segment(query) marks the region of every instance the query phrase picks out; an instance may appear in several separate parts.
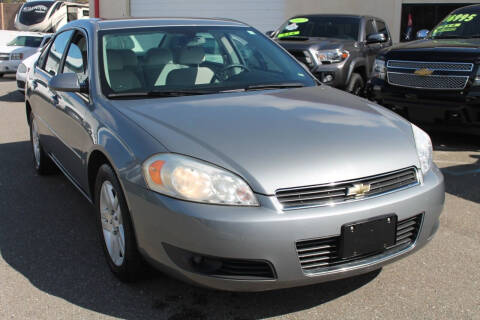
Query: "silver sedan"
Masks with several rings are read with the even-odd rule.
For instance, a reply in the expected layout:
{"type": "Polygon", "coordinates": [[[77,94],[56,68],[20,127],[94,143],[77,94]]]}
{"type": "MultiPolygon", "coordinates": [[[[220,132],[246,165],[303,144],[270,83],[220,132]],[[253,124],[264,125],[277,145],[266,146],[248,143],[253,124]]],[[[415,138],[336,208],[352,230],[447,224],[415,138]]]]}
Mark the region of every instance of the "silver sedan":
{"type": "Polygon", "coordinates": [[[287,52],[252,27],[234,21],[215,19],[165,19],[132,20],[81,20],[65,25],[42,52],[26,85],[26,114],[30,127],[35,169],[41,174],[48,174],[54,166],[59,168],[95,208],[99,234],[108,264],[115,275],[126,281],[134,280],[147,263],[182,279],[213,288],[241,291],[258,291],[306,285],[365,273],[419,250],[432,238],[438,227],[444,200],[443,176],[432,161],[432,144],[427,134],[404,119],[375,104],[321,84],[287,52]]]}

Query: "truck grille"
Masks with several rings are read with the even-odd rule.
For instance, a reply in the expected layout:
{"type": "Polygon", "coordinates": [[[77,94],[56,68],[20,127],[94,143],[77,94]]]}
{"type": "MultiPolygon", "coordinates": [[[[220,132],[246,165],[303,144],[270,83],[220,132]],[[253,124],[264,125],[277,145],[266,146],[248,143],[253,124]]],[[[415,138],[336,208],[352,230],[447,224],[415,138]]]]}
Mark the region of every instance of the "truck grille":
{"type": "Polygon", "coordinates": [[[301,50],[289,50],[289,53],[293,55],[296,59],[304,64],[309,67],[313,67],[313,62],[311,57],[309,53],[301,50]]]}
{"type": "Polygon", "coordinates": [[[473,63],[439,62],[425,62],[409,61],[389,60],[387,64],[387,78],[390,85],[419,89],[450,90],[463,90],[467,85],[470,74],[474,67],[473,63]],[[430,72],[430,74],[424,75],[414,73],[423,69],[430,72]]]}
{"type": "Polygon", "coordinates": [[[284,210],[288,210],[333,204],[362,199],[387,193],[414,186],[418,184],[417,172],[415,168],[410,168],[366,178],[336,183],[323,185],[310,186],[277,190],[276,195],[277,199],[282,205],[284,210]],[[361,185],[369,187],[367,192],[365,188],[361,196],[352,194],[352,187],[361,185]]]}
{"type": "Polygon", "coordinates": [[[389,60],[387,66],[389,68],[411,69],[415,70],[424,68],[436,71],[464,71],[471,72],[473,69],[473,63],[461,63],[439,62],[425,62],[407,61],[389,60]]]}
{"type": "Polygon", "coordinates": [[[413,88],[425,89],[448,90],[461,90],[465,88],[469,78],[469,76],[445,76],[441,75],[421,76],[413,74],[400,73],[392,72],[388,72],[388,83],[392,85],[413,88]]]}
{"type": "Polygon", "coordinates": [[[2,61],[9,60],[9,54],[7,53],[0,53],[0,60],[2,61]]]}
{"type": "MultiPolygon", "coordinates": [[[[320,272],[326,268],[339,267],[347,263],[355,262],[368,257],[378,254],[378,252],[371,254],[346,259],[342,259],[338,256],[340,236],[326,238],[301,241],[296,242],[296,249],[302,270],[306,273],[316,273],[320,272]]],[[[385,251],[387,253],[394,253],[405,249],[411,246],[416,241],[422,224],[423,214],[420,214],[413,217],[397,222],[396,233],[396,243],[385,251]]]]}

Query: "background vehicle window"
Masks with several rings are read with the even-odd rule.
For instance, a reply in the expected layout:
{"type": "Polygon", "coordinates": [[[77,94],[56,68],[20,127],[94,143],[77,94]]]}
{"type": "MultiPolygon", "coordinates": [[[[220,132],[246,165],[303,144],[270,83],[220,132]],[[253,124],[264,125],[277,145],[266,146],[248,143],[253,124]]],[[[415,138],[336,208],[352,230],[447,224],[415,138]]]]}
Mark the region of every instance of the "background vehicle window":
{"type": "Polygon", "coordinates": [[[58,35],[51,46],[49,51],[44,70],[50,74],[55,75],[57,74],[60,62],[69,40],[73,32],[74,31],[67,31],[58,35]]]}
{"type": "Polygon", "coordinates": [[[79,36],[76,40],[71,43],[66,57],[63,69],[63,73],[73,73],[77,74],[80,83],[84,82],[87,78],[87,47],[85,38],[83,36],[79,36]]]}
{"type": "Polygon", "coordinates": [[[373,24],[373,20],[369,20],[366,22],[365,33],[366,38],[367,36],[376,32],[375,28],[373,24]]]}
{"type": "Polygon", "coordinates": [[[325,16],[307,16],[305,17],[297,17],[289,20],[279,29],[281,30],[277,36],[280,39],[288,40],[288,38],[301,37],[319,37],[357,40],[360,27],[360,18],[325,16]]]}
{"type": "Polygon", "coordinates": [[[387,29],[386,25],[383,21],[377,20],[376,21],[376,22],[378,33],[380,33],[384,34],[387,40],[391,39],[390,38],[389,33],[387,29]]]}
{"type": "Polygon", "coordinates": [[[41,42],[42,44],[43,37],[29,36],[19,36],[17,37],[7,44],[7,46],[17,46],[36,47],[40,47],[41,42]]]}

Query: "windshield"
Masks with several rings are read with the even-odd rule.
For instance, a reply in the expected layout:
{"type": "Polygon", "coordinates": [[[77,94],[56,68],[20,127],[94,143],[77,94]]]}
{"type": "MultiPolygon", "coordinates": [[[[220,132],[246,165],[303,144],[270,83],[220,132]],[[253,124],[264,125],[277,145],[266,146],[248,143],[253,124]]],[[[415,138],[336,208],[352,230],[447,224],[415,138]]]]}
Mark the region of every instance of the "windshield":
{"type": "Polygon", "coordinates": [[[433,30],[431,34],[431,38],[436,39],[461,38],[471,38],[480,37],[480,10],[461,10],[456,12],[455,12],[448,16],[433,30]]]}
{"type": "Polygon", "coordinates": [[[41,43],[42,43],[43,37],[39,36],[17,36],[17,37],[7,44],[7,46],[15,46],[34,47],[40,47],[41,43]]]}
{"type": "Polygon", "coordinates": [[[280,39],[285,39],[299,37],[321,37],[330,38],[345,39],[357,41],[359,32],[360,18],[348,17],[320,16],[309,16],[307,17],[299,17],[293,18],[286,22],[280,29],[281,30],[277,36],[280,39]]]}
{"type": "Polygon", "coordinates": [[[239,90],[254,86],[280,85],[288,83],[297,86],[313,86],[317,83],[296,61],[270,40],[252,28],[242,27],[171,27],[144,29],[126,29],[100,32],[100,63],[103,93],[110,96],[120,93],[177,92],[218,92],[228,90],[239,90]]]}
{"type": "Polygon", "coordinates": [[[19,19],[22,24],[27,25],[31,25],[39,23],[44,20],[47,13],[50,8],[56,1],[31,1],[33,2],[28,2],[23,5],[19,13],[19,19]]]}

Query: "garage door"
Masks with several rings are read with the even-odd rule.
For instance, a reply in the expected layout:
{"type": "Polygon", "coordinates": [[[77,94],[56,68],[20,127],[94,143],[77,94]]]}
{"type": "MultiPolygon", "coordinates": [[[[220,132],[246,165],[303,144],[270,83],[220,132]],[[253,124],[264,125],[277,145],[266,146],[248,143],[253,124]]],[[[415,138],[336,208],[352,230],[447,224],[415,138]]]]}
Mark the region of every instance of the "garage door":
{"type": "Polygon", "coordinates": [[[222,1],[214,0],[131,0],[131,15],[134,17],[176,17],[180,16],[193,17],[221,17],[239,20],[248,23],[263,32],[276,29],[284,21],[285,5],[286,0],[224,0],[222,1]]]}

